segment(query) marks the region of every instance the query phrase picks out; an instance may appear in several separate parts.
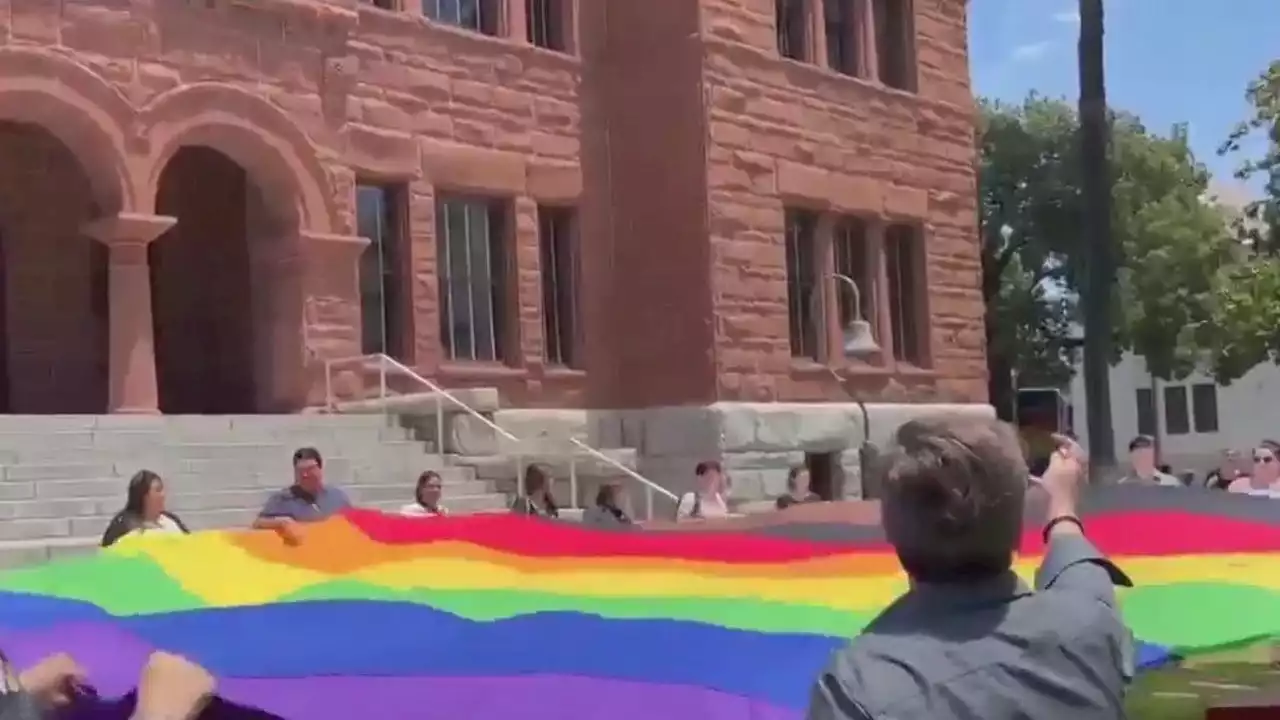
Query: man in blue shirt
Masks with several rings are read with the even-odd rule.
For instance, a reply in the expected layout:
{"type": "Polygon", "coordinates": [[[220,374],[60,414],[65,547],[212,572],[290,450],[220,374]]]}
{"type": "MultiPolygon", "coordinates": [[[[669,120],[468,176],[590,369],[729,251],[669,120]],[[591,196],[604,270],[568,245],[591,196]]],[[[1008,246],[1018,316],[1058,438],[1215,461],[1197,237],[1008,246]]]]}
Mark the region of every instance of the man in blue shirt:
{"type": "Polygon", "coordinates": [[[1028,470],[1013,429],[1003,423],[963,418],[908,421],[896,432],[895,445],[884,465],[882,513],[886,533],[910,579],[910,589],[867,626],[849,647],[837,653],[814,685],[807,720],[1118,720],[1124,717],[1123,700],[1133,661],[1132,637],[1118,614],[1114,585],[1130,581],[1088,541],[1076,509],[1088,462],[1078,444],[1061,435],[1035,491],[1048,500],[1044,532],[1047,549],[1031,589],[1011,569],[1022,532],[1028,470]]]}
{"type": "Polygon", "coordinates": [[[316,448],[306,447],[297,450],[293,455],[294,481],[292,485],[274,493],[269,497],[253,524],[254,529],[267,529],[277,531],[290,543],[297,543],[301,537],[300,523],[314,522],[326,519],[351,505],[349,499],[341,489],[326,485],[323,478],[323,458],[316,448]]]}

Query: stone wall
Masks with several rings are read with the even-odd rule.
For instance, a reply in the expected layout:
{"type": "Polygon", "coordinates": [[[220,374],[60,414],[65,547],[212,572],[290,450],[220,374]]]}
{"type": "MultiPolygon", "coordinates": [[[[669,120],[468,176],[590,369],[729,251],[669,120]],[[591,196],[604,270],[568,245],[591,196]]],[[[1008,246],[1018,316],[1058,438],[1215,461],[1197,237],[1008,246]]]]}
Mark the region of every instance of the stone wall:
{"type": "MultiPolygon", "coordinates": [[[[530,445],[524,446],[504,441],[488,426],[462,414],[450,416],[448,436],[452,451],[463,455],[492,456],[491,465],[506,478],[512,472],[510,460],[519,455],[551,464],[563,486],[567,475],[566,454],[573,451],[566,438],[575,437],[615,454],[617,449],[626,449],[619,457],[642,475],[678,495],[693,489],[695,464],[705,460],[720,460],[733,478],[732,496],[735,501],[748,502],[774,498],[784,493],[788,469],[803,462],[805,453],[837,453],[845,478],[844,494],[853,498],[863,495],[858,458],[865,434],[862,408],[852,403],[811,404],[797,403],[719,403],[705,407],[662,408],[614,412],[578,410],[503,410],[493,413],[495,423],[530,445]]],[[[883,448],[899,425],[913,417],[938,413],[952,413],[988,417],[994,412],[987,405],[894,404],[877,403],[865,405],[872,443],[883,448]]],[[[587,461],[579,467],[583,486],[622,475],[604,463],[587,461]]],[[[633,503],[641,499],[633,490],[633,503]]],[[[482,472],[487,478],[502,479],[482,472]]]]}

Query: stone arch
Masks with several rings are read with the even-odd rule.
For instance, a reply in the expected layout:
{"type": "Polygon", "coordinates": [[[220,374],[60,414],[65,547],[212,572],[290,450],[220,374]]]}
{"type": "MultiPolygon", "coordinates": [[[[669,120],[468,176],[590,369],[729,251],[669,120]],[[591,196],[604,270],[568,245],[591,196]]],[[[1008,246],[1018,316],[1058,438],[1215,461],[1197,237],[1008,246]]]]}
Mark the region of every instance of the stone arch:
{"type": "Polygon", "coordinates": [[[128,172],[125,128],[129,126],[134,111],[128,101],[104,79],[88,68],[64,55],[43,49],[9,47],[0,49],[0,78],[0,120],[36,125],[53,135],[76,157],[90,183],[99,212],[107,214],[134,209],[136,199],[128,172]]]}
{"type": "Polygon", "coordinates": [[[204,146],[222,153],[246,169],[276,212],[287,211],[299,230],[329,232],[336,216],[333,193],[324,168],[317,158],[315,145],[287,114],[260,96],[224,83],[207,82],[190,85],[159,95],[138,114],[139,132],[150,144],[148,168],[137,194],[152,210],[162,174],[171,159],[183,147],[204,146]]]}

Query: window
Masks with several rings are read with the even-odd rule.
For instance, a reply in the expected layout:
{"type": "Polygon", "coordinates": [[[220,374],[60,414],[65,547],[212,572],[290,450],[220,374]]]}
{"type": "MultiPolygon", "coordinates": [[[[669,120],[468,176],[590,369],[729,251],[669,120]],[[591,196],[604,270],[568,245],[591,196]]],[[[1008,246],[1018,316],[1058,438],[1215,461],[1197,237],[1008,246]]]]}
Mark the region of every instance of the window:
{"type": "Polygon", "coordinates": [[[840,453],[834,452],[816,453],[807,451],[804,456],[804,465],[810,476],[810,490],[824,501],[834,501],[843,499],[844,491],[844,481],[843,472],[839,461],[840,453]]]}
{"type": "Polygon", "coordinates": [[[370,240],[359,261],[359,278],[362,325],[362,352],[367,353],[384,353],[403,360],[406,356],[404,301],[405,235],[406,193],[403,187],[361,183],[357,188],[357,230],[359,235],[370,240]]]}
{"type": "Polygon", "coordinates": [[[1163,390],[1163,397],[1166,431],[1168,435],[1183,435],[1190,433],[1190,423],[1187,392],[1185,386],[1166,386],[1163,390]]]}
{"type": "Polygon", "coordinates": [[[1217,400],[1217,386],[1210,383],[1195,384],[1191,390],[1195,432],[1200,433],[1217,433],[1219,429],[1219,424],[1217,400]]]}
{"type": "Polygon", "coordinates": [[[887,228],[885,236],[885,257],[889,296],[891,328],[895,360],[921,366],[925,365],[925,348],[923,342],[923,290],[921,286],[922,250],[917,229],[911,226],[894,225],[887,228]]]}
{"type": "Polygon", "coordinates": [[[541,267],[542,304],[545,356],[548,363],[568,367],[578,367],[578,353],[577,332],[578,328],[577,295],[579,274],[573,211],[569,208],[539,207],[538,214],[541,267]]]}
{"type": "Polygon", "coordinates": [[[1154,401],[1154,392],[1149,388],[1137,388],[1135,394],[1137,421],[1137,434],[1152,436],[1157,435],[1156,412],[1154,401]]]}
{"type": "Polygon", "coordinates": [[[817,225],[817,215],[803,211],[787,211],[785,223],[785,262],[790,344],[792,356],[817,360],[820,356],[818,320],[815,316],[816,264],[815,252],[817,225]]]}
{"type": "Polygon", "coordinates": [[[778,48],[783,57],[803,61],[808,59],[806,26],[807,22],[807,15],[805,6],[806,0],[775,0],[775,18],[778,48]]]}
{"type": "Polygon", "coordinates": [[[878,78],[883,84],[897,89],[914,90],[914,37],[913,4],[911,0],[873,0],[873,13],[875,20],[876,53],[878,60],[878,78]]]}
{"type": "Polygon", "coordinates": [[[399,9],[398,4],[399,4],[398,0],[364,0],[364,3],[384,10],[395,11],[399,9]]]}
{"type": "Polygon", "coordinates": [[[840,281],[835,288],[838,300],[840,328],[846,328],[856,320],[867,320],[871,325],[874,336],[878,338],[875,303],[875,278],[869,258],[868,227],[863,220],[855,218],[845,218],[836,225],[833,245],[834,253],[834,268],[836,273],[850,278],[857,286],[858,298],[854,297],[853,292],[840,281]]]}
{"type": "Polygon", "coordinates": [[[529,40],[536,46],[560,52],[567,52],[566,29],[565,0],[525,0],[529,40]]]}
{"type": "Polygon", "coordinates": [[[438,199],[436,213],[439,276],[441,339],[447,357],[451,360],[493,362],[504,360],[508,313],[506,285],[509,278],[506,248],[506,206],[501,202],[485,198],[446,196],[438,199]]]}
{"type": "Polygon", "coordinates": [[[431,20],[492,36],[499,36],[501,29],[500,14],[501,0],[422,0],[423,14],[431,20]]]}
{"type": "Polygon", "coordinates": [[[857,26],[854,14],[854,0],[822,0],[823,4],[828,67],[846,75],[856,75],[858,67],[856,38],[857,26]]]}

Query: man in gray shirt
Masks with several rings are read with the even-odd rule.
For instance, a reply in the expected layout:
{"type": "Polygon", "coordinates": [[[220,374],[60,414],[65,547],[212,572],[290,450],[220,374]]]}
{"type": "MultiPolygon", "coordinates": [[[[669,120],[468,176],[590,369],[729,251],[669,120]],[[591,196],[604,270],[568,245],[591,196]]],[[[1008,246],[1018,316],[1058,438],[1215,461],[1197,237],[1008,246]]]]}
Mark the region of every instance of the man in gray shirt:
{"type": "Polygon", "coordinates": [[[341,489],[327,485],[323,476],[323,458],[315,448],[299,448],[293,455],[294,481],[292,485],[274,493],[269,497],[253,524],[254,529],[270,529],[279,533],[291,544],[299,542],[301,538],[301,529],[299,523],[313,522],[325,519],[351,506],[350,501],[341,489]]]}
{"type": "Polygon", "coordinates": [[[899,429],[884,465],[883,523],[910,580],[910,589],[874,620],[852,644],[837,653],[814,685],[807,720],[1114,720],[1124,717],[1123,699],[1132,671],[1132,638],[1117,612],[1114,584],[1129,585],[1129,580],[1088,542],[1076,509],[1087,461],[1077,443],[1062,437],[1039,484],[1047,497],[1046,552],[1031,590],[1011,571],[1012,560],[1022,534],[1028,471],[1013,429],[1001,422],[956,418],[909,421],[899,429]]]}
{"type": "Polygon", "coordinates": [[[1132,439],[1128,446],[1130,465],[1130,471],[1118,482],[1128,484],[1139,484],[1177,487],[1182,486],[1181,480],[1160,470],[1157,464],[1155,439],[1147,435],[1138,435],[1132,439]]]}

